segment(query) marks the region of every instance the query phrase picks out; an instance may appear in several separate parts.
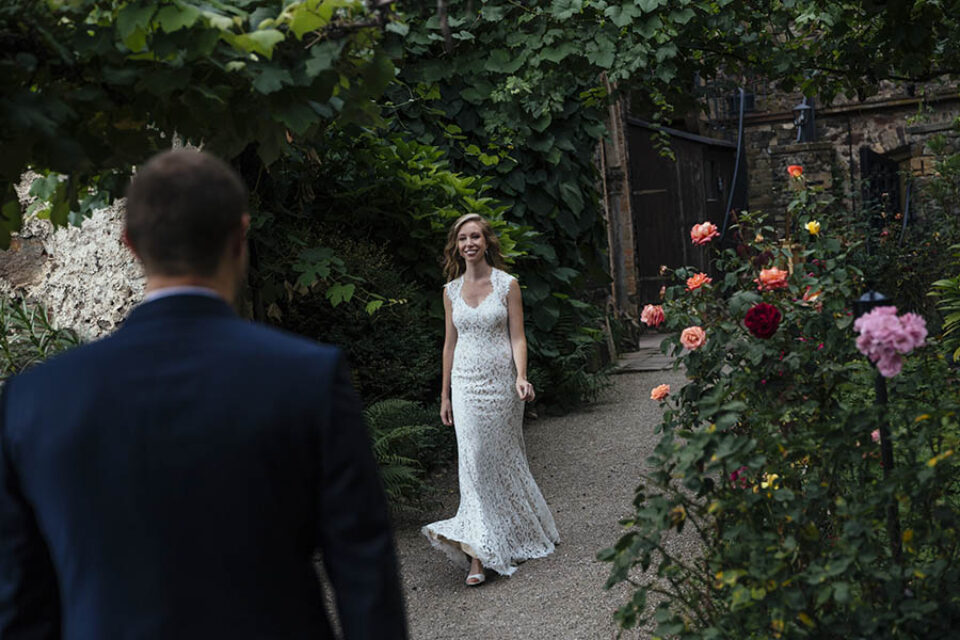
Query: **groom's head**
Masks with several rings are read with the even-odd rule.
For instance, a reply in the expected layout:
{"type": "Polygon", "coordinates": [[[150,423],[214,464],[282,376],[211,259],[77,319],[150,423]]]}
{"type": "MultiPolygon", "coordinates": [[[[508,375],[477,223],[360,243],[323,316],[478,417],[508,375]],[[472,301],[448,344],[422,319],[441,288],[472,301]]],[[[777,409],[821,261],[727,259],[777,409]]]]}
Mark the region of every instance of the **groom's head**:
{"type": "Polygon", "coordinates": [[[238,175],[222,160],[203,152],[183,149],[160,153],[138,170],[127,191],[125,227],[125,240],[140,260],[148,277],[185,278],[211,278],[238,277],[245,262],[245,234],[250,221],[247,212],[247,191],[238,175]]]}

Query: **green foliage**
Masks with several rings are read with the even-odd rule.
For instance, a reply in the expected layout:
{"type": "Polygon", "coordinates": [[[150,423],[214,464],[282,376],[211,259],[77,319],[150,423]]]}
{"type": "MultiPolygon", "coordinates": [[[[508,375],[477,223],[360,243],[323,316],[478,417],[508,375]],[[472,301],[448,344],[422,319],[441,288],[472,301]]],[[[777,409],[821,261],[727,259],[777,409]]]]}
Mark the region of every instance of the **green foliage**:
{"type": "Polygon", "coordinates": [[[388,95],[396,112],[395,127],[421,142],[444,147],[455,166],[468,174],[485,176],[491,195],[506,206],[504,218],[537,231],[525,256],[518,258],[515,269],[523,288],[532,371],[538,370],[540,397],[557,406],[580,403],[593,397],[604,381],[592,360],[602,344],[600,310],[590,304],[592,292],[602,292],[607,280],[603,251],[606,239],[596,187],[595,150],[604,130],[600,93],[581,94],[597,85],[597,69],[590,64],[573,64],[569,47],[579,39],[571,29],[548,31],[552,20],[540,11],[505,2],[485,2],[478,15],[466,15],[466,2],[450,3],[450,25],[456,46],[451,55],[443,51],[443,27],[426,6],[410,15],[411,30],[404,40],[406,57],[399,76],[400,82],[388,95]]]}
{"type": "MultiPolygon", "coordinates": [[[[344,266],[359,282],[394,301],[371,313],[355,300],[334,307],[321,288],[299,290],[285,281],[282,295],[269,304],[273,322],[284,328],[321,341],[339,345],[345,350],[354,373],[354,381],[364,400],[369,403],[388,398],[403,398],[431,402],[439,391],[441,326],[429,317],[429,297],[439,295],[435,289],[427,291],[408,279],[397,266],[395,259],[384,246],[353,238],[334,228],[308,223],[296,227],[284,224],[274,225],[273,230],[309,242],[322,240],[342,258],[344,266]]],[[[274,253],[262,252],[260,264],[274,264],[284,268],[283,253],[297,245],[290,241],[277,244],[274,253]]],[[[278,270],[275,276],[282,277],[284,273],[278,270]]],[[[295,274],[287,273],[291,281],[295,274]]]]}
{"type": "Polygon", "coordinates": [[[344,346],[350,357],[362,395],[368,403],[385,398],[406,398],[432,403],[439,395],[443,322],[441,254],[450,223],[466,212],[477,212],[491,220],[509,260],[528,252],[533,234],[527,229],[501,219],[503,208],[487,197],[485,180],[453,172],[442,150],[393,134],[381,137],[360,128],[332,128],[317,146],[302,147],[301,161],[286,160],[260,179],[255,202],[257,220],[251,237],[255,254],[251,279],[262,315],[292,331],[344,346]]]}
{"type": "Polygon", "coordinates": [[[355,0],[300,0],[281,3],[259,0],[233,2],[49,0],[13,0],[0,6],[0,142],[5,150],[0,165],[1,246],[7,247],[10,232],[19,229],[21,214],[12,187],[29,166],[46,176],[52,172],[69,176],[49,184],[49,218],[58,225],[79,221],[102,203],[120,195],[133,166],[170,145],[174,132],[230,160],[252,145],[265,167],[291,151],[291,140],[312,134],[335,120],[374,123],[380,119],[376,100],[395,73],[391,60],[379,47],[382,19],[355,0]]]}
{"type": "MultiPolygon", "coordinates": [[[[952,357],[954,361],[960,360],[960,274],[947,278],[943,278],[932,283],[930,295],[936,298],[939,311],[943,314],[944,344],[952,353],[952,357]]],[[[960,264],[960,245],[955,245],[951,248],[954,258],[953,267],[955,271],[960,264]]]]}
{"type": "MultiPolygon", "coordinates": [[[[849,264],[861,270],[866,286],[887,296],[901,309],[917,311],[938,322],[935,306],[927,294],[936,281],[947,278],[955,269],[949,259],[952,245],[960,244],[960,207],[960,156],[943,135],[932,137],[927,144],[933,155],[933,171],[931,176],[903,176],[912,191],[910,209],[906,214],[885,203],[878,203],[866,210],[851,211],[844,208],[829,194],[815,188],[802,190],[796,202],[799,216],[805,221],[801,199],[808,197],[817,201],[821,220],[832,227],[845,241],[858,243],[862,249],[849,255],[849,264]]],[[[802,223],[795,227],[802,230],[802,223]]]]}
{"type": "Polygon", "coordinates": [[[395,508],[407,508],[420,498],[426,489],[423,480],[424,473],[437,465],[448,461],[453,449],[452,430],[439,425],[438,412],[425,409],[417,403],[398,399],[389,399],[371,405],[364,411],[364,417],[370,431],[374,453],[380,468],[381,476],[389,499],[395,508]]]}
{"type": "Polygon", "coordinates": [[[80,344],[79,338],[73,330],[56,328],[51,322],[46,312],[43,308],[20,299],[0,299],[0,382],[6,381],[11,376],[58,353],[80,344]]]}
{"type": "MultiPolygon", "coordinates": [[[[615,615],[623,628],[652,624],[659,638],[927,638],[948,636],[960,619],[960,471],[953,456],[960,442],[960,381],[934,346],[908,354],[902,374],[889,380],[889,404],[882,409],[874,396],[875,368],[856,350],[850,303],[861,291],[861,274],[848,264],[851,252],[862,250],[838,236],[844,228],[823,225],[818,235],[802,232],[790,241],[779,241],[761,219],[747,215],[741,220],[739,248],[725,250],[718,258],[720,277],[693,292],[678,284],[666,290],[666,328],[675,332],[693,325],[704,327],[707,341],[698,349],[683,352],[678,337],[667,338],[690,382],[667,399],[659,441],[634,500],[634,512],[622,522],[627,533],[599,557],[612,564],[608,587],[629,579],[637,590],[615,615]],[[778,307],[783,319],[770,339],[753,336],[743,324],[747,311],[761,301],[778,307]],[[681,557],[667,541],[674,531],[687,531],[701,542],[699,557],[681,557]],[[764,291],[756,285],[761,269],[774,266],[791,271],[786,288],[764,291]],[[881,445],[874,441],[884,424],[889,426],[895,464],[886,470],[881,466],[881,445]],[[900,528],[890,526],[891,509],[900,528]]],[[[693,272],[682,268],[675,273],[682,284],[693,272]]]]}

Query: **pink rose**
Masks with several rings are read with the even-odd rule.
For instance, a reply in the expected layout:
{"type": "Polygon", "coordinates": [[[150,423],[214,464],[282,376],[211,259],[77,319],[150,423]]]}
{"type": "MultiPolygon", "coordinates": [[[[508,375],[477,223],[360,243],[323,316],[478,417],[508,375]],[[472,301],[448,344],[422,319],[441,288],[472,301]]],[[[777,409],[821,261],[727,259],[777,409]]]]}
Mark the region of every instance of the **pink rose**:
{"type": "Polygon", "coordinates": [[[663,323],[665,318],[662,306],[658,305],[647,304],[643,309],[641,313],[641,321],[646,325],[652,327],[656,327],[663,323]]]}
{"type": "Polygon", "coordinates": [[[881,438],[880,439],[880,434],[879,429],[875,429],[875,430],[871,432],[871,438],[874,443],[879,443],[881,438]]]}
{"type": "Polygon", "coordinates": [[[706,335],[704,330],[699,326],[692,326],[684,329],[681,334],[680,339],[682,345],[687,349],[692,351],[702,347],[706,340],[706,335]]]}
{"type": "Polygon", "coordinates": [[[670,393],[670,386],[667,384],[662,384],[652,389],[650,396],[651,399],[657,401],[661,401],[665,399],[670,393]]]}
{"type": "Polygon", "coordinates": [[[705,222],[693,226],[690,233],[692,242],[697,245],[703,245],[709,242],[715,237],[719,235],[719,232],[716,226],[710,222],[705,222]]]}
{"type": "Polygon", "coordinates": [[[787,280],[789,276],[789,272],[775,267],[760,270],[759,278],[754,281],[757,282],[759,290],[774,290],[788,287],[787,280]]]}

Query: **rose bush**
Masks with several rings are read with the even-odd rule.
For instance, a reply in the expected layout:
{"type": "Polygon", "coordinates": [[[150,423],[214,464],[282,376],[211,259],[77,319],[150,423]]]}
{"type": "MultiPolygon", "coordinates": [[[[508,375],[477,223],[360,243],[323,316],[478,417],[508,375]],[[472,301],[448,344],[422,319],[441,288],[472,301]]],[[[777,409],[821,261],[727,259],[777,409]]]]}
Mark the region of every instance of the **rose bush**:
{"type": "Polygon", "coordinates": [[[615,615],[622,627],[650,626],[657,637],[696,639],[747,638],[869,639],[949,637],[960,624],[960,471],[953,453],[960,449],[960,381],[943,356],[937,339],[924,340],[916,318],[881,336],[903,358],[901,374],[888,380],[889,404],[879,405],[874,390],[878,370],[858,349],[851,302],[863,292],[864,280],[849,258],[863,247],[831,234],[827,224],[819,234],[798,234],[787,243],[759,217],[743,214],[733,232],[736,246],[717,253],[714,286],[690,293],[685,283],[696,271],[681,267],[664,295],[664,328],[674,333],[662,343],[686,372],[688,383],[665,398],[660,438],[636,493],[633,513],[623,521],[625,535],[598,556],[612,565],[608,587],[629,580],[635,590],[615,615]],[[671,531],[688,531],[701,540],[699,557],[678,555],[668,542],[671,531]],[[888,429],[892,452],[889,464],[881,456],[881,429],[888,429]],[[905,356],[908,338],[913,350],[905,356]]]}

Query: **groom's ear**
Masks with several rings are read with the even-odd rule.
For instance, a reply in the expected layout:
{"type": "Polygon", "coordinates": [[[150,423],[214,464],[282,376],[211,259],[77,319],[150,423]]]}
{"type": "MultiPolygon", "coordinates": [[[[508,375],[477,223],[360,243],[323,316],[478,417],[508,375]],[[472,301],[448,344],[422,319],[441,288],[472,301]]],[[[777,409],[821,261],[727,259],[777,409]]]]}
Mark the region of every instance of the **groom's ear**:
{"type": "Polygon", "coordinates": [[[230,249],[233,256],[239,256],[244,252],[251,221],[251,216],[246,212],[241,218],[241,223],[238,231],[231,240],[231,245],[230,249]]]}
{"type": "Polygon", "coordinates": [[[122,232],[121,239],[122,243],[134,256],[137,260],[143,262],[137,250],[133,244],[130,239],[128,230],[125,227],[122,232]]]}

